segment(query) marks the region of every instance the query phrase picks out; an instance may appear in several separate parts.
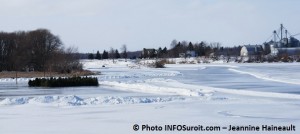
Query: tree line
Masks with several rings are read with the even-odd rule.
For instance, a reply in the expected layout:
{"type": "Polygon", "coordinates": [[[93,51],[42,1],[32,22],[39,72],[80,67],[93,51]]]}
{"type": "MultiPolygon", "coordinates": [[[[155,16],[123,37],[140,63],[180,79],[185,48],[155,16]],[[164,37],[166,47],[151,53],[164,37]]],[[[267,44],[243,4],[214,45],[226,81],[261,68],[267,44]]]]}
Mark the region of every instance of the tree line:
{"type": "Polygon", "coordinates": [[[122,44],[121,51],[120,53],[118,49],[110,48],[110,50],[108,51],[104,50],[102,53],[102,54],[98,51],[97,50],[96,54],[90,53],[88,55],[88,59],[99,59],[97,60],[106,59],[117,59],[122,58],[127,59],[128,57],[127,45],[124,44],[123,46],[122,44]]]}
{"type": "Polygon", "coordinates": [[[221,44],[217,42],[209,43],[203,41],[199,43],[198,42],[194,43],[186,41],[181,41],[173,40],[170,45],[170,50],[166,47],[160,47],[156,49],[154,48],[149,48],[147,49],[145,48],[139,51],[139,56],[135,56],[129,57],[128,56],[131,52],[127,51],[127,46],[125,45],[124,44],[121,48],[121,52],[120,52],[116,49],[110,48],[110,51],[104,50],[101,54],[98,50],[96,53],[88,53],[87,59],[97,59],[99,60],[104,59],[133,58],[141,58],[139,59],[146,58],[176,58],[180,57],[180,54],[184,53],[186,57],[187,56],[189,55],[185,54],[189,51],[193,51],[194,52],[196,56],[201,56],[213,58],[217,59],[222,55],[226,57],[237,57],[240,55],[240,51],[242,47],[242,46],[227,47],[223,47],[221,44]]]}
{"type": "Polygon", "coordinates": [[[52,34],[49,30],[45,29],[36,29],[38,30],[29,31],[5,32],[0,32],[0,71],[45,71],[69,72],[72,70],[79,69],[83,69],[79,62],[79,58],[77,54],[77,49],[72,47],[68,48],[65,48],[62,42],[58,36],[52,34]]]}
{"type": "Polygon", "coordinates": [[[241,46],[227,47],[223,47],[220,42],[219,44],[218,42],[208,43],[203,41],[199,43],[194,43],[186,41],[181,41],[173,40],[170,45],[170,49],[168,51],[167,47],[162,48],[160,47],[157,49],[144,49],[141,58],[177,58],[181,56],[182,53],[184,57],[188,56],[187,52],[192,52],[197,56],[202,56],[207,57],[214,58],[218,59],[221,55],[231,57],[236,57],[240,55],[241,46]],[[149,52],[144,52],[147,51],[149,52]]]}

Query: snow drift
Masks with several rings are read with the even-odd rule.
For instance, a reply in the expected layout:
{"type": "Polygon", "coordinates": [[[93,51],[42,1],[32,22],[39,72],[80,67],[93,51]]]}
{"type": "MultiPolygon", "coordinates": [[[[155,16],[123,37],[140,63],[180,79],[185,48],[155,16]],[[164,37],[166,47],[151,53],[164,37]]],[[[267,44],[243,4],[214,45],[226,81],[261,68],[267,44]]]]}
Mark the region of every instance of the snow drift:
{"type": "Polygon", "coordinates": [[[164,102],[179,101],[186,100],[184,99],[186,98],[173,96],[174,97],[130,97],[110,96],[93,97],[87,98],[82,98],[78,96],[74,95],[69,95],[65,96],[48,96],[28,97],[24,97],[4,98],[4,99],[0,101],[0,105],[22,105],[27,104],[40,105],[44,105],[65,106],[72,106],[93,105],[104,105],[123,104],[130,104],[151,103],[159,103],[164,102]]]}

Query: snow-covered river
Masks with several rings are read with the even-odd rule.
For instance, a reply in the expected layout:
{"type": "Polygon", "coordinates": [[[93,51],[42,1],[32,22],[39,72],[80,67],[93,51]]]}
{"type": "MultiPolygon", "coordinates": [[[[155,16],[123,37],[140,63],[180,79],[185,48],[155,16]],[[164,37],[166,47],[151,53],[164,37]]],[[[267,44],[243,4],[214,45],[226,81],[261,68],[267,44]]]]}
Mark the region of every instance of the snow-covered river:
{"type": "Polygon", "coordinates": [[[270,92],[289,93],[296,94],[300,94],[300,74],[299,70],[300,66],[298,65],[294,65],[287,67],[284,65],[278,65],[277,64],[278,68],[273,68],[274,65],[270,65],[266,64],[265,66],[252,66],[254,65],[248,66],[231,67],[221,66],[210,66],[202,68],[195,70],[179,70],[183,75],[180,77],[175,79],[189,84],[202,85],[221,88],[243,90],[261,91],[270,92]]]}
{"type": "MultiPolygon", "coordinates": [[[[167,68],[160,69],[144,68],[144,67],[133,69],[128,68],[127,62],[112,64],[101,61],[84,61],[85,68],[95,71],[100,71],[103,75],[97,75],[100,83],[100,87],[44,88],[31,88],[27,87],[27,79],[22,78],[16,87],[14,79],[0,79],[0,133],[9,133],[11,134],[28,133],[32,134],[37,133],[70,133],[74,134],[89,133],[139,133],[132,129],[133,124],[144,125],[142,124],[157,125],[173,124],[200,125],[214,125],[224,127],[231,125],[293,125],[300,128],[300,64],[296,63],[288,64],[221,64],[167,65],[167,68]],[[104,68],[100,67],[104,64],[108,66],[104,68]],[[24,120],[26,123],[20,125],[24,120]]],[[[225,130],[223,130],[218,133],[232,133],[225,130]]],[[[165,133],[181,133],[179,132],[162,132],[165,133]]],[[[299,133],[298,128],[297,131],[288,133],[299,133]]]]}
{"type": "MultiPolygon", "coordinates": [[[[289,64],[288,66],[285,64],[264,64],[263,66],[259,64],[254,65],[252,64],[244,65],[246,64],[236,64],[234,65],[201,65],[196,66],[194,65],[181,67],[177,65],[170,65],[165,69],[159,69],[155,70],[151,69],[140,70],[112,69],[113,70],[105,69],[92,69],[95,71],[99,71],[104,72],[104,75],[95,76],[104,81],[112,81],[127,82],[131,83],[149,79],[162,78],[166,80],[171,79],[187,84],[220,88],[243,90],[245,90],[285,93],[300,94],[300,64],[289,64]]],[[[13,96],[36,95],[47,95],[60,94],[62,95],[75,94],[79,95],[84,94],[95,94],[118,93],[118,90],[111,90],[104,86],[96,87],[82,87],[60,88],[30,88],[27,84],[28,79],[22,78],[17,86],[14,79],[1,79],[0,96],[5,97],[13,96]]]]}

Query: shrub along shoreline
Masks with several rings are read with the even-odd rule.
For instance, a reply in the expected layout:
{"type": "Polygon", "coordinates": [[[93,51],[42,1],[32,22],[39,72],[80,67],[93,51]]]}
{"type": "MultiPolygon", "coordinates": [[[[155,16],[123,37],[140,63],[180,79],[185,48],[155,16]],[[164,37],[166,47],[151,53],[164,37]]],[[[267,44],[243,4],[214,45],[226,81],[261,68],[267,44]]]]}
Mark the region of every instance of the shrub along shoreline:
{"type": "Polygon", "coordinates": [[[70,77],[64,78],[60,77],[56,78],[50,77],[52,78],[37,78],[34,80],[29,80],[28,83],[29,87],[69,87],[86,86],[99,86],[98,79],[95,77],[89,77],[85,76],[87,77],[70,77]]]}

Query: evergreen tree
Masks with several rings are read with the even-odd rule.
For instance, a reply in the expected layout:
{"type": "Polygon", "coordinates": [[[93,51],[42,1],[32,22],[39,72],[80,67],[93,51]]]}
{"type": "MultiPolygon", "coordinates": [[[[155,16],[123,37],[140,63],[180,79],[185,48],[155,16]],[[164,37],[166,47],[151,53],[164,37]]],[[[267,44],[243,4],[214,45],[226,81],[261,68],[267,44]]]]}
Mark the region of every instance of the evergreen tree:
{"type": "Polygon", "coordinates": [[[94,54],[90,53],[89,55],[88,53],[88,59],[92,60],[93,58],[94,60],[94,54]]]}
{"type": "Polygon", "coordinates": [[[194,49],[194,47],[192,43],[190,42],[189,41],[188,49],[189,51],[193,51],[194,49]]]}
{"type": "Polygon", "coordinates": [[[163,48],[162,53],[167,54],[167,48],[165,46],[164,49],[163,48]]]}
{"type": "Polygon", "coordinates": [[[108,59],[108,52],[107,52],[104,50],[102,55],[102,59],[108,59]]]}
{"type": "Polygon", "coordinates": [[[176,58],[180,56],[178,55],[182,52],[180,51],[183,51],[183,46],[182,48],[181,42],[178,42],[176,46],[175,47],[171,49],[171,55],[170,56],[174,58],[176,58]]]}
{"type": "Polygon", "coordinates": [[[147,54],[146,48],[143,48],[143,51],[141,57],[143,58],[147,58],[148,56],[148,52],[147,54]]]}
{"type": "Polygon", "coordinates": [[[162,52],[162,48],[160,46],[157,51],[157,54],[158,58],[161,58],[163,53],[162,52]]]}
{"type": "Polygon", "coordinates": [[[95,59],[101,60],[101,55],[98,50],[95,57],[95,59]]]}
{"type": "Polygon", "coordinates": [[[115,58],[117,59],[121,58],[120,54],[116,48],[115,53],[115,58]]]}
{"type": "Polygon", "coordinates": [[[155,49],[154,49],[150,51],[149,58],[155,58],[157,56],[156,51],[155,49]]]}

